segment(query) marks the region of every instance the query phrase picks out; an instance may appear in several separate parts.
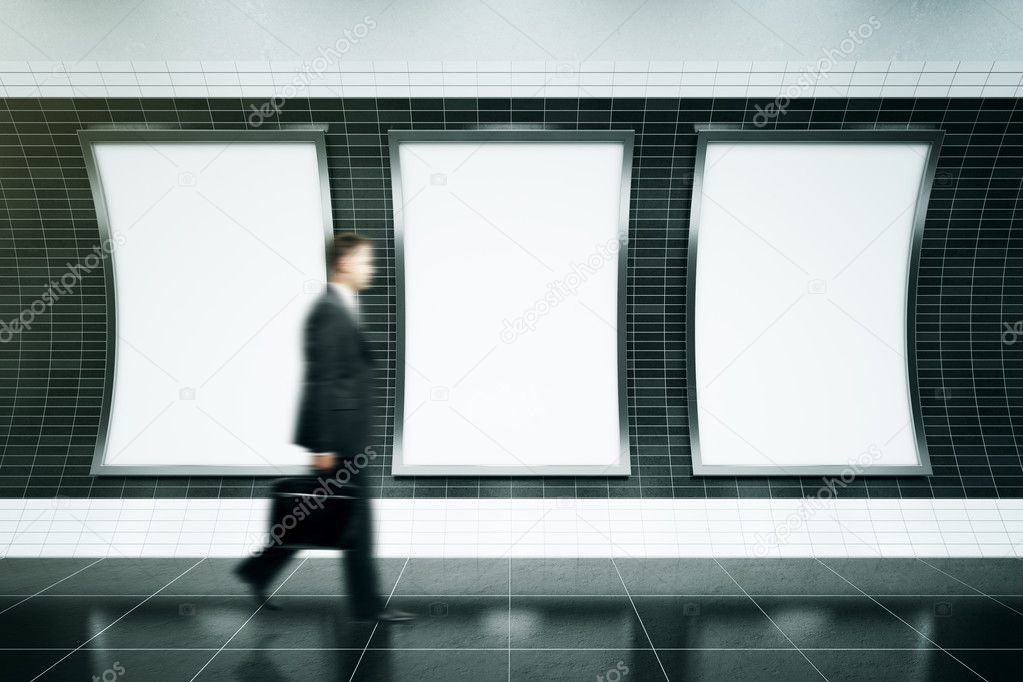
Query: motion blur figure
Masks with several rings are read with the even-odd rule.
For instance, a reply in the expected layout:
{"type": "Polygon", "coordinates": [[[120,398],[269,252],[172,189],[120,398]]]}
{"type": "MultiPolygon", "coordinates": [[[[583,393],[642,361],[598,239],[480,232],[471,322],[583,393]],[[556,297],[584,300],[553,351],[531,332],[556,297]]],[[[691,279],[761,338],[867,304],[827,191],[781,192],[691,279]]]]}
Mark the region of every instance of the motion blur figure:
{"type": "MultiPolygon", "coordinates": [[[[327,287],[313,306],[305,322],[304,335],[305,376],[294,442],[311,451],[314,474],[346,481],[345,492],[356,497],[348,530],[351,548],[344,551],[344,569],[352,611],[357,619],[396,622],[411,620],[412,615],[396,610],[385,610],[373,560],[371,507],[364,472],[354,465],[354,458],[368,448],[374,359],[360,327],[357,293],[370,285],[374,272],[372,243],[360,235],[352,232],[335,235],[330,260],[332,271],[327,287]]],[[[278,608],[267,601],[266,587],[294,555],[295,549],[276,545],[271,541],[260,553],[242,562],[235,571],[249,586],[258,602],[271,609],[278,608]]]]}

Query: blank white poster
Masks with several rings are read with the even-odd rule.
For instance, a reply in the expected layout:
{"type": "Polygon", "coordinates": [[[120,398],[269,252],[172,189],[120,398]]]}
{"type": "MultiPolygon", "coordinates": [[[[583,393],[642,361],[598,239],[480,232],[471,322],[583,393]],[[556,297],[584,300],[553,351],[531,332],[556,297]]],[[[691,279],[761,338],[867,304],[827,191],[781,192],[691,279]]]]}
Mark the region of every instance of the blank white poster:
{"type": "Polygon", "coordinates": [[[857,473],[920,465],[913,420],[907,368],[907,290],[916,205],[929,149],[927,143],[708,141],[699,203],[693,321],[698,427],[698,473],[735,472],[782,474],[798,472],[800,467],[851,467],[857,473]]]}
{"type": "Polygon", "coordinates": [[[619,141],[581,142],[544,141],[402,142],[398,146],[402,203],[401,239],[404,275],[404,395],[394,459],[394,473],[495,474],[628,474],[628,442],[620,430],[618,299],[624,144],[619,141]]]}
{"type": "Polygon", "coordinates": [[[110,230],[120,242],[110,256],[116,285],[116,369],[103,465],[108,473],[182,472],[275,473],[306,464],[308,455],[291,443],[301,382],[301,327],[305,313],[325,284],[324,207],[315,143],[300,141],[233,141],[218,142],[96,142],[93,148],[110,230]]]}

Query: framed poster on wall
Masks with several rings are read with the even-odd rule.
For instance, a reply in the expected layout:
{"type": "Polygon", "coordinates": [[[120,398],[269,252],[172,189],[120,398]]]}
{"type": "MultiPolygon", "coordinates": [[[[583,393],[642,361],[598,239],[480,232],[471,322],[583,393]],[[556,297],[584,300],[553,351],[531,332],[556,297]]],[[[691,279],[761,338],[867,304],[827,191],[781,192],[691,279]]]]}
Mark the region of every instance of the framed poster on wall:
{"type": "Polygon", "coordinates": [[[301,329],[304,315],[326,283],[325,248],[332,234],[323,130],[219,131],[105,129],[80,131],[103,245],[110,245],[104,266],[107,309],[107,352],[103,409],[92,473],[120,475],[275,475],[304,472],[309,454],[291,443],[302,376],[301,329]]]}
{"type": "Polygon", "coordinates": [[[627,475],[630,469],[625,380],[625,277],[633,135],[631,131],[474,130],[470,131],[389,131],[394,206],[397,303],[397,364],[393,470],[394,475],[627,475]]]}
{"type": "Polygon", "coordinates": [[[922,429],[915,354],[915,295],[924,217],[942,135],[937,131],[713,131],[699,132],[689,244],[687,316],[688,405],[694,472],[698,475],[929,474],[930,466],[922,429]]]}

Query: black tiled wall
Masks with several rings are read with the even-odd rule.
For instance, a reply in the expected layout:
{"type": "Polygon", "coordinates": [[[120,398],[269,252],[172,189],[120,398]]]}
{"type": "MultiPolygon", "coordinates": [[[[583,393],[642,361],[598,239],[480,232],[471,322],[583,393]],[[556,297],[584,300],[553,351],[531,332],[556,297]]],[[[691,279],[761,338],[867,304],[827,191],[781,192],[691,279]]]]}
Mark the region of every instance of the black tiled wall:
{"type": "MultiPolygon", "coordinates": [[[[263,126],[326,123],[335,230],[356,229],[376,240],[382,260],[378,282],[362,302],[373,344],[388,362],[380,377],[381,399],[375,446],[381,454],[370,473],[378,495],[392,497],[786,497],[818,494],[821,478],[692,478],[687,429],[684,318],[687,235],[697,123],[753,126],[768,100],[720,99],[317,99],[291,101],[263,126]],[[628,387],[634,473],[629,479],[451,478],[394,479],[389,475],[394,364],[394,268],[386,130],[391,128],[456,129],[484,124],[515,124],[567,129],[632,128],[636,133],[628,276],[628,387]]],[[[926,221],[917,313],[921,401],[934,472],[930,478],[864,479],[836,489],[839,497],[1023,497],[1023,321],[1023,263],[1023,211],[1018,212],[1023,174],[1023,116],[1018,99],[819,99],[794,101],[766,127],[799,129],[937,126],[947,131],[926,221]]],[[[0,346],[0,497],[226,497],[264,494],[265,478],[95,478],[88,475],[102,401],[105,348],[105,294],[100,267],[26,331],[0,346]]],[[[204,129],[242,128],[263,102],[232,99],[0,99],[0,320],[9,321],[99,241],[94,209],[76,132],[86,125],[125,124],[204,129]]]]}

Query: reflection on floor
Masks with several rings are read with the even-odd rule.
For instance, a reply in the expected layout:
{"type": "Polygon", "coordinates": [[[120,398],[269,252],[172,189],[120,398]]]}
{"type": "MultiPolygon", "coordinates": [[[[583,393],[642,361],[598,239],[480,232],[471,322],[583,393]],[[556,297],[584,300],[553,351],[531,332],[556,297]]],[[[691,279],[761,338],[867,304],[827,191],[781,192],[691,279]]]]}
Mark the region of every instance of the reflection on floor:
{"type": "Polygon", "coordinates": [[[436,559],[383,560],[378,563],[393,606],[418,614],[413,624],[378,626],[348,620],[338,560],[318,557],[294,562],[272,599],[282,610],[259,609],[231,574],[232,561],[216,559],[7,559],[0,562],[0,675],[3,679],[156,680],[604,680],[611,682],[641,680],[894,680],[1023,679],[1023,564],[1019,560],[867,559],[836,560],[436,559]]]}

